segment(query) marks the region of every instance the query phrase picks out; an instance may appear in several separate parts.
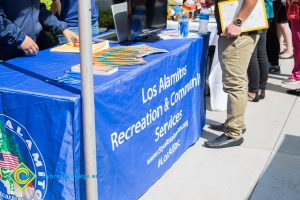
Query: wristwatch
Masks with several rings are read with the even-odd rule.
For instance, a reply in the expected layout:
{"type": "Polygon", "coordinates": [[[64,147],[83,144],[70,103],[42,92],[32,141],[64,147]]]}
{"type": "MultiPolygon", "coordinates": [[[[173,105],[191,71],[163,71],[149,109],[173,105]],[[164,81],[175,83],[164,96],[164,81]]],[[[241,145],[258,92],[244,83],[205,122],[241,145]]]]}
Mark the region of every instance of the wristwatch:
{"type": "Polygon", "coordinates": [[[235,24],[235,25],[240,27],[241,26],[242,26],[243,21],[241,19],[237,18],[232,22],[235,24]]]}

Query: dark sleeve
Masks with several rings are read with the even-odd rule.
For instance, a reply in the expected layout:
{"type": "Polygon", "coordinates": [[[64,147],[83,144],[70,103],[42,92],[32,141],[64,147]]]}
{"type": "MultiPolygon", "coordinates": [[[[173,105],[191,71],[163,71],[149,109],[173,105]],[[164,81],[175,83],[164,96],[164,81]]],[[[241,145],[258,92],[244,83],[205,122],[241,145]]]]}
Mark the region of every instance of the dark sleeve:
{"type": "Polygon", "coordinates": [[[52,15],[50,11],[47,10],[45,4],[41,3],[40,6],[39,20],[45,30],[50,30],[55,34],[62,34],[64,30],[68,28],[66,23],[58,20],[56,17],[57,16],[52,15]]]}
{"type": "Polygon", "coordinates": [[[25,33],[21,31],[22,30],[18,27],[8,19],[5,13],[3,6],[0,0],[0,44],[4,45],[8,45],[15,46],[17,47],[21,45],[25,38],[25,33]]]}

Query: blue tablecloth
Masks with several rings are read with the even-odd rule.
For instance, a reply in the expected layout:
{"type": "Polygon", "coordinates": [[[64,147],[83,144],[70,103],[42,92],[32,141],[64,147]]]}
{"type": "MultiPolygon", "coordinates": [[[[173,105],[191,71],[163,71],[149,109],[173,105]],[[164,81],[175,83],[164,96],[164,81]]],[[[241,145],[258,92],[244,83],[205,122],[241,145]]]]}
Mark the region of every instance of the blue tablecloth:
{"type": "Polygon", "coordinates": [[[52,53],[48,50],[42,51],[35,57],[27,57],[14,59],[0,64],[0,192],[0,196],[4,199],[11,199],[16,196],[26,199],[35,196],[39,199],[85,199],[85,178],[98,178],[99,196],[100,200],[127,199],[131,200],[139,197],[172,166],[184,151],[198,140],[205,121],[205,99],[204,95],[206,58],[209,36],[199,38],[176,40],[164,40],[148,45],[168,50],[169,53],[157,54],[145,57],[148,64],[136,66],[126,66],[119,67],[119,71],[109,76],[94,75],[95,89],[95,103],[97,156],[98,170],[97,177],[93,175],[84,175],[83,148],[81,117],[81,86],[57,84],[55,78],[62,75],[74,65],[79,63],[79,54],[52,53]]]}

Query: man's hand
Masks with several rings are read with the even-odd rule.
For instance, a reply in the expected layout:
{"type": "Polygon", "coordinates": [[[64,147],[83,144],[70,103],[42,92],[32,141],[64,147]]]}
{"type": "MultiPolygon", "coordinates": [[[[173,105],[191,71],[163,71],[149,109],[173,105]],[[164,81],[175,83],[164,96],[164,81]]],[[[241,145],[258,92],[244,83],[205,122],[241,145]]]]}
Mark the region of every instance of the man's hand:
{"type": "Polygon", "coordinates": [[[232,38],[237,37],[241,34],[241,27],[236,25],[233,23],[230,24],[226,27],[224,31],[224,32],[220,35],[228,38],[232,38]]]}
{"type": "MultiPolygon", "coordinates": [[[[236,17],[236,19],[241,19],[239,20],[245,21],[251,13],[255,7],[257,3],[258,0],[244,0],[240,9],[236,17]]],[[[224,36],[228,38],[233,38],[239,36],[241,33],[241,26],[236,26],[232,21],[226,28],[222,34],[220,35],[223,36],[224,36]]]]}
{"type": "Polygon", "coordinates": [[[28,36],[25,36],[25,38],[23,42],[20,46],[19,48],[24,51],[26,55],[36,55],[38,53],[39,49],[38,45],[28,36]]]}
{"type": "Polygon", "coordinates": [[[65,29],[63,32],[63,34],[66,38],[68,42],[72,45],[73,45],[73,44],[72,37],[76,43],[77,42],[79,41],[79,38],[77,34],[72,31],[68,29],[65,29]]]}
{"type": "Polygon", "coordinates": [[[56,14],[60,15],[61,13],[61,1],[60,0],[56,0],[52,2],[50,10],[52,14],[56,15],[56,14]]]}

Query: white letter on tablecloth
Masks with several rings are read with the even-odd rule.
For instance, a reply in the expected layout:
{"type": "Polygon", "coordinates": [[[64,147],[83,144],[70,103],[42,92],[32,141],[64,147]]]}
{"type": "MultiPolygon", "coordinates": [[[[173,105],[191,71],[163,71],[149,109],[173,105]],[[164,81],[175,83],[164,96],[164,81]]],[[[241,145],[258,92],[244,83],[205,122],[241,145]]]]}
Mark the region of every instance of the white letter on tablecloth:
{"type": "Polygon", "coordinates": [[[23,134],[21,132],[21,127],[18,126],[17,129],[17,131],[16,131],[18,135],[20,135],[22,138],[23,134]]]}
{"type": "Polygon", "coordinates": [[[116,146],[117,147],[118,147],[117,136],[117,132],[113,132],[111,135],[112,149],[114,152],[115,148],[115,144],[116,146]]]}
{"type": "Polygon", "coordinates": [[[40,161],[39,160],[39,154],[38,153],[34,153],[33,155],[32,153],[33,159],[34,157],[35,165],[38,167],[43,166],[42,162],[40,161]]]}
{"type": "Polygon", "coordinates": [[[40,182],[42,181],[38,181],[38,185],[42,187],[44,190],[45,188],[45,181],[40,182]]]}
{"type": "Polygon", "coordinates": [[[142,87],[142,100],[143,104],[147,102],[147,99],[145,99],[144,87],[143,89],[142,87]]]}
{"type": "Polygon", "coordinates": [[[13,128],[12,124],[10,120],[7,120],[6,124],[5,125],[11,130],[13,130],[13,128]]]}
{"type": "Polygon", "coordinates": [[[32,146],[32,141],[28,140],[26,140],[27,146],[30,151],[32,146]]]}

